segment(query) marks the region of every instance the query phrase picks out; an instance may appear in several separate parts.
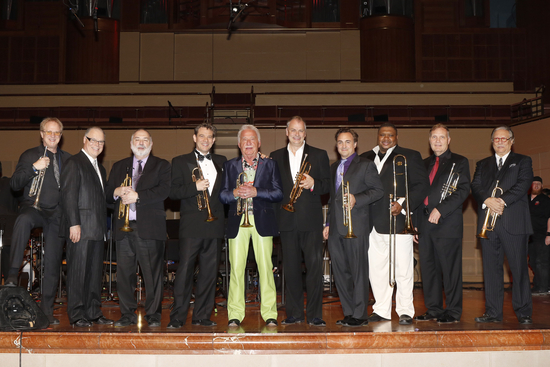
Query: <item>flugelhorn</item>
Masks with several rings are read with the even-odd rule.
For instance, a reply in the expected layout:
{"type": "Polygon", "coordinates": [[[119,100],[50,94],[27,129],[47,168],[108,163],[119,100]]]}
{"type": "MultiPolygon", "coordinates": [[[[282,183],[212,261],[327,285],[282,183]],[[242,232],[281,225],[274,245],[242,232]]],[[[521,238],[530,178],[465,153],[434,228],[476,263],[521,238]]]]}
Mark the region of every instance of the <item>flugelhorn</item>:
{"type": "MultiPolygon", "coordinates": [[[[124,218],[124,225],[119,229],[124,232],[132,232],[133,230],[129,224],[129,218],[130,204],[123,204],[122,198],[120,198],[119,208],[118,219],[124,218]]],[[[128,167],[126,176],[124,180],[120,186],[123,187],[132,187],[132,178],[129,174],[129,169],[128,167]]]]}
{"type": "MultiPolygon", "coordinates": [[[[254,227],[249,223],[248,204],[248,199],[239,197],[237,200],[237,215],[241,215],[244,214],[244,219],[243,224],[240,225],[240,227],[254,227]]],[[[245,182],[248,182],[248,177],[246,173],[245,172],[241,172],[237,177],[236,186],[237,189],[244,184],[241,182],[241,177],[243,177],[245,182]]]]}
{"type": "Polygon", "coordinates": [[[454,171],[455,163],[453,163],[452,167],[447,180],[445,184],[443,185],[442,190],[440,201],[439,203],[440,203],[449,196],[457,190],[458,182],[459,182],[460,174],[457,172],[452,172],[454,171]]]}
{"type": "Polygon", "coordinates": [[[294,205],[301,194],[304,188],[299,186],[304,177],[305,174],[309,174],[311,168],[311,164],[305,160],[309,154],[305,154],[302,165],[301,164],[300,171],[297,173],[294,185],[290,194],[290,199],[289,204],[283,205],[283,210],[284,209],[290,212],[295,212],[294,205]]]}
{"type": "Polygon", "coordinates": [[[343,213],[343,222],[344,226],[346,226],[348,230],[346,236],[343,238],[358,238],[353,232],[351,212],[351,207],[349,204],[349,196],[350,192],[349,187],[349,180],[344,185],[343,181],[341,185],[342,187],[342,199],[343,205],[342,203],[343,213]]]}
{"type": "MultiPolygon", "coordinates": [[[[407,166],[407,160],[405,156],[401,154],[399,154],[394,157],[393,162],[393,182],[394,186],[393,199],[397,202],[397,175],[404,175],[405,191],[405,227],[401,234],[407,234],[418,235],[418,233],[412,224],[410,208],[409,199],[408,179],[407,166]],[[404,166],[404,173],[396,173],[396,166],[404,166]],[[397,159],[402,157],[402,160],[397,159]]],[[[390,211],[391,213],[391,206],[390,211]]]]}
{"type": "MultiPolygon", "coordinates": [[[[34,208],[39,211],[41,210],[39,204],[40,196],[44,180],[47,166],[39,171],[38,175],[34,176],[28,196],[31,197],[36,196],[35,201],[32,206],[34,208]]],[[[43,156],[39,158],[41,159],[47,157],[47,148],[46,146],[43,156]]]]}
{"type": "MultiPolygon", "coordinates": [[[[206,208],[208,212],[208,216],[205,222],[211,222],[219,218],[213,216],[211,210],[209,203],[208,193],[208,189],[206,188],[201,192],[196,195],[197,200],[198,210],[201,211],[206,208]]],[[[204,178],[202,170],[199,165],[192,170],[192,181],[195,182],[199,180],[203,180],[204,178]],[[197,179],[196,174],[195,176],[195,171],[198,171],[199,178],[197,179]]]]}
{"type": "MultiPolygon", "coordinates": [[[[494,213],[491,209],[487,207],[486,212],[485,220],[480,233],[476,237],[485,239],[489,239],[486,233],[488,231],[493,231],[497,220],[500,214],[494,213]],[[489,226],[489,220],[491,217],[491,223],[489,226]]],[[[498,179],[496,182],[495,188],[493,189],[491,197],[496,197],[496,194],[499,190],[501,196],[503,193],[503,188],[498,187],[499,181],[498,179]]]]}

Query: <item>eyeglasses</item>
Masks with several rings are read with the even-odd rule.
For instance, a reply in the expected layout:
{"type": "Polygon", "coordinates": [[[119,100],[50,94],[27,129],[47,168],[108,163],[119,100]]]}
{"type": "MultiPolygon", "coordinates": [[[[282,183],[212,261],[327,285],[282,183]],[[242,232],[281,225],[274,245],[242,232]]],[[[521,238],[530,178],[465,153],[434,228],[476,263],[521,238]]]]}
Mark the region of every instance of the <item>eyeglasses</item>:
{"type": "Polygon", "coordinates": [[[60,131],[43,131],[46,135],[51,136],[51,135],[58,136],[62,135],[62,132],[60,131]]]}
{"type": "Polygon", "coordinates": [[[95,145],[96,144],[102,146],[105,144],[105,141],[99,141],[93,138],[91,138],[87,136],[85,136],[86,138],[90,143],[91,144],[95,145]]]}
{"type": "Polygon", "coordinates": [[[507,138],[501,137],[503,138],[494,138],[491,140],[495,143],[504,143],[510,140],[511,140],[511,138],[507,138]]]}

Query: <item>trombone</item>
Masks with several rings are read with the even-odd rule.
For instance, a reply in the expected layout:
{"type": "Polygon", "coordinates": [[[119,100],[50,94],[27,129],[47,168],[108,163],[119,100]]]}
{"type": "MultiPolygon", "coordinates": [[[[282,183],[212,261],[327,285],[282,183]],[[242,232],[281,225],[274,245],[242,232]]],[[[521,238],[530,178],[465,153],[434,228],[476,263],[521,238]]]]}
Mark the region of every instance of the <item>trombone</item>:
{"type": "Polygon", "coordinates": [[[302,165],[301,164],[300,170],[297,175],[295,181],[294,185],[290,194],[290,199],[289,204],[283,205],[283,210],[284,209],[290,212],[295,212],[294,205],[301,194],[304,188],[299,186],[304,177],[305,174],[309,174],[311,168],[311,164],[305,160],[309,154],[305,154],[302,165]]]}
{"type": "MultiPolygon", "coordinates": [[[[481,232],[475,237],[479,238],[488,239],[486,232],[489,231],[493,231],[497,220],[500,214],[495,213],[489,208],[487,206],[486,214],[483,226],[481,232]],[[489,218],[491,218],[491,222],[489,225],[489,218]]],[[[499,181],[498,179],[496,182],[495,188],[493,189],[491,197],[496,197],[496,194],[499,190],[501,196],[503,193],[503,188],[498,187],[499,181]]]]}
{"type": "MultiPolygon", "coordinates": [[[[240,225],[240,227],[246,227],[244,228],[253,227],[249,222],[248,205],[248,199],[244,199],[239,197],[237,200],[237,215],[242,215],[244,212],[244,219],[243,224],[240,225]]],[[[244,184],[241,182],[241,177],[244,177],[244,181],[248,183],[248,177],[246,173],[245,172],[241,172],[238,176],[236,182],[236,187],[237,189],[244,184]]]]}
{"type": "Polygon", "coordinates": [[[358,238],[353,232],[352,223],[351,211],[351,207],[349,204],[349,181],[347,181],[345,185],[342,181],[341,187],[342,185],[342,199],[343,205],[342,203],[343,215],[343,225],[348,227],[347,235],[343,238],[358,238]]]}
{"type": "MultiPolygon", "coordinates": [[[[41,211],[39,204],[40,196],[44,180],[47,166],[39,171],[38,175],[34,177],[31,186],[28,196],[31,197],[36,196],[35,202],[33,203],[32,207],[39,211],[41,211]]],[[[39,159],[45,158],[47,155],[47,148],[46,146],[43,156],[39,159]]]]}
{"type": "MultiPolygon", "coordinates": [[[[198,193],[196,197],[197,199],[198,210],[201,211],[206,208],[208,212],[208,216],[205,222],[211,222],[219,218],[213,216],[211,210],[209,203],[208,193],[208,189],[206,188],[201,192],[203,193],[198,193]]],[[[192,181],[195,182],[198,180],[202,180],[204,179],[203,173],[199,165],[192,170],[192,181]],[[198,169],[198,179],[195,174],[198,169]]]]}
{"type": "MultiPolygon", "coordinates": [[[[123,204],[122,199],[120,199],[119,208],[118,219],[120,219],[124,218],[124,225],[120,228],[119,229],[124,232],[132,232],[133,230],[129,225],[129,217],[130,205],[128,204],[123,204]]],[[[132,177],[128,174],[129,169],[127,169],[127,173],[125,178],[121,185],[119,186],[124,187],[131,187],[132,185],[132,177]]]]}
{"type": "Polygon", "coordinates": [[[448,197],[457,190],[458,182],[459,182],[460,174],[457,172],[453,172],[455,165],[455,163],[453,163],[452,167],[447,180],[445,184],[443,185],[442,190],[441,197],[439,203],[440,203],[448,197]]]}

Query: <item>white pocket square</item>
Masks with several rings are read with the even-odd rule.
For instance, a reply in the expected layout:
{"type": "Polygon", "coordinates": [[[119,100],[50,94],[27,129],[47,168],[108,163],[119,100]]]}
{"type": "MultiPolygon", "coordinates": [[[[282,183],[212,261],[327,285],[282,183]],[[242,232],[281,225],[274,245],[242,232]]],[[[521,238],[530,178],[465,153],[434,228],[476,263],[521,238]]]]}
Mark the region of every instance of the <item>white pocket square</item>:
{"type": "Polygon", "coordinates": [[[511,168],[517,165],[515,164],[517,163],[513,163],[511,164],[510,164],[509,168],[511,168]]]}

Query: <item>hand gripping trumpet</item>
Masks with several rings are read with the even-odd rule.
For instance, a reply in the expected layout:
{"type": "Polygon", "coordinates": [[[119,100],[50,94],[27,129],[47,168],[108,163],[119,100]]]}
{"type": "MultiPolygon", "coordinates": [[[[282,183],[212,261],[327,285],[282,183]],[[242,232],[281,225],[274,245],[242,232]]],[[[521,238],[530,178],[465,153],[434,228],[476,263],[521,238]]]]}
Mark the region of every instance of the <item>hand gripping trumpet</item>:
{"type": "MultiPolygon", "coordinates": [[[[493,231],[497,220],[500,214],[494,213],[491,209],[487,207],[486,214],[483,226],[481,231],[476,237],[485,239],[489,239],[486,233],[488,231],[493,231]],[[491,222],[489,225],[489,220],[491,217],[491,222]]],[[[496,197],[496,194],[499,190],[501,196],[503,193],[503,188],[498,187],[499,181],[497,180],[495,187],[492,192],[491,197],[496,197]]]]}
{"type": "MultiPolygon", "coordinates": [[[[207,187],[200,193],[198,193],[196,197],[197,199],[198,210],[201,211],[206,208],[208,212],[208,216],[205,222],[211,222],[217,220],[218,218],[213,216],[211,210],[209,203],[208,192],[207,187]]],[[[201,168],[198,166],[192,170],[192,181],[195,182],[198,180],[203,180],[204,178],[201,168]],[[198,171],[198,179],[196,176],[195,171],[198,171]]]]}
{"type": "MultiPolygon", "coordinates": [[[[244,219],[243,224],[240,225],[240,227],[254,227],[249,223],[248,204],[248,199],[239,197],[237,200],[237,215],[242,215],[244,212],[244,219]]],[[[245,172],[241,172],[237,177],[236,186],[237,189],[244,184],[241,182],[241,177],[243,177],[245,182],[248,182],[248,177],[246,173],[245,172]]]]}
{"type": "Polygon", "coordinates": [[[439,204],[457,190],[457,188],[460,176],[458,172],[453,172],[455,165],[455,163],[453,163],[452,167],[447,180],[445,184],[443,185],[442,190],[440,201],[439,204]]]}
{"type": "MultiPolygon", "coordinates": [[[[119,206],[118,220],[124,218],[124,225],[118,230],[125,232],[132,232],[133,230],[129,224],[129,218],[130,204],[123,204],[121,197],[120,201],[119,206]]],[[[129,174],[129,168],[127,168],[127,172],[126,176],[124,180],[120,186],[123,187],[132,187],[132,178],[129,174]]]]}
{"type": "Polygon", "coordinates": [[[284,209],[290,212],[295,212],[294,205],[301,194],[304,188],[299,186],[304,177],[305,174],[309,174],[311,169],[311,165],[309,162],[305,162],[308,154],[305,154],[300,170],[297,175],[295,181],[294,185],[290,194],[290,199],[289,204],[283,205],[283,210],[284,209]]]}
{"type": "Polygon", "coordinates": [[[344,226],[347,226],[348,231],[346,236],[343,238],[357,238],[353,232],[351,212],[351,207],[349,204],[349,196],[350,192],[349,185],[349,180],[344,185],[343,181],[341,185],[342,187],[342,199],[343,205],[342,203],[343,213],[343,222],[344,226]]]}
{"type": "MultiPolygon", "coordinates": [[[[39,171],[38,175],[34,177],[31,186],[28,196],[31,197],[36,196],[35,201],[32,206],[34,208],[39,211],[42,211],[39,205],[40,197],[41,192],[44,180],[47,166],[39,171]]],[[[39,159],[45,158],[47,155],[47,148],[46,146],[43,156],[39,159]]]]}

